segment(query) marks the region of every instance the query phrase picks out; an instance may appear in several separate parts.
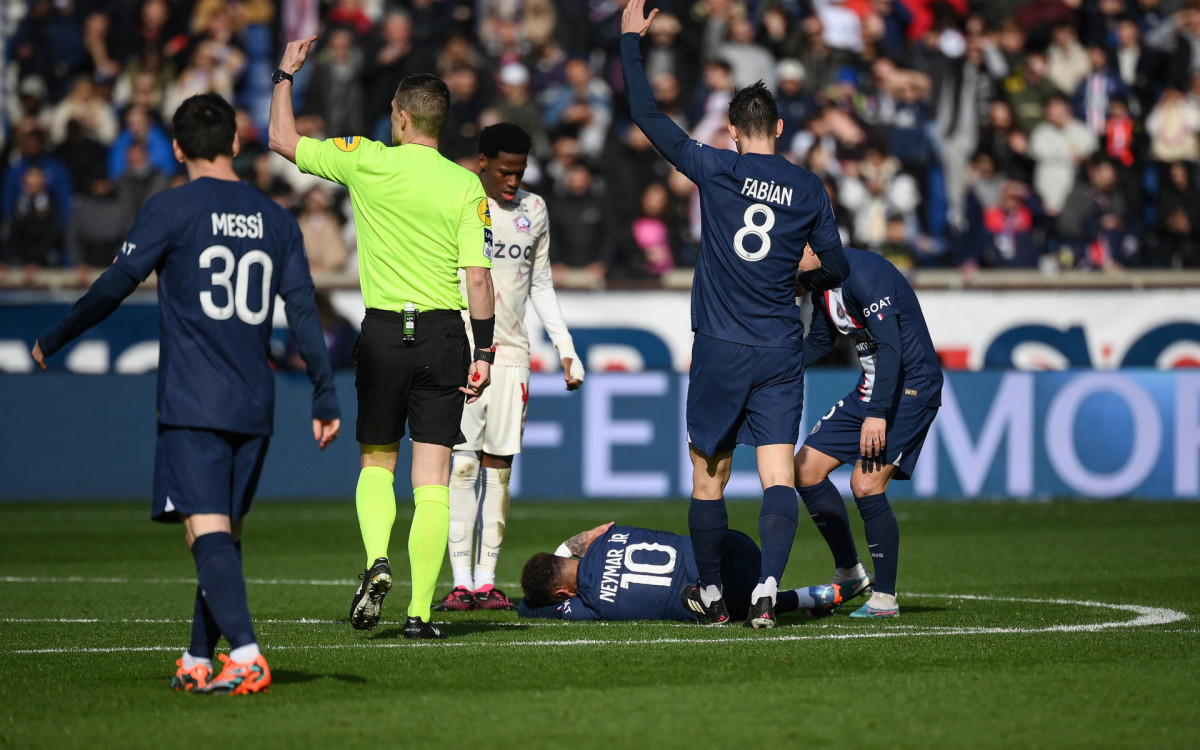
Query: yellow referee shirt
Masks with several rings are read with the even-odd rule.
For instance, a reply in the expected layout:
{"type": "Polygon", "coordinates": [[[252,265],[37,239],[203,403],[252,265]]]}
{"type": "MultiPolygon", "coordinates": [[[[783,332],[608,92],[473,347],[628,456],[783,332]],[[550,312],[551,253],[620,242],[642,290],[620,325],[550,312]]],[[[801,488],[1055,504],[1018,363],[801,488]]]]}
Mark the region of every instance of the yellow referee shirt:
{"type": "Polygon", "coordinates": [[[322,141],[302,136],[296,148],[296,162],[301,171],[339,183],[349,188],[357,231],[360,280],[365,304],[369,308],[398,311],[411,301],[418,310],[463,310],[467,306],[459,287],[458,268],[491,266],[491,225],[487,198],[477,175],[442,157],[435,148],[414,144],[392,147],[360,137],[332,138],[322,141]]]}

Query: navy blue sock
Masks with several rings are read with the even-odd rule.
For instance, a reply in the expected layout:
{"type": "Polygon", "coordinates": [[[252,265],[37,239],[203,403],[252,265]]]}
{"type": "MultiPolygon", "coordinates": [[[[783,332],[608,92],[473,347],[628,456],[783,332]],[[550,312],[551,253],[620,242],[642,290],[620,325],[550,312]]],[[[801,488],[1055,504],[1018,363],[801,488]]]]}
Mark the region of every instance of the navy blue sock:
{"type": "Polygon", "coordinates": [[[853,568],[860,561],[856,549],[846,507],[841,495],[831,481],[827,478],[818,484],[797,488],[811,517],[826,541],[834,558],[835,566],[839,568],[853,568]]]}
{"type": "Polygon", "coordinates": [[[689,506],[688,517],[689,531],[700,580],[702,586],[716,585],[721,587],[721,551],[728,528],[728,516],[724,499],[712,500],[700,500],[693,497],[689,506]]]}
{"type": "Polygon", "coordinates": [[[896,591],[896,586],[899,540],[898,523],[885,494],[881,493],[856,499],[856,504],[864,522],[864,528],[874,569],[873,590],[894,595],[896,591]]]}
{"type": "Polygon", "coordinates": [[[795,611],[799,608],[799,597],[795,590],[778,590],[775,608],[776,613],[780,614],[795,611]]]}
{"type": "MultiPolygon", "coordinates": [[[[195,657],[212,659],[221,635],[219,627],[204,599],[201,587],[197,586],[195,598],[191,642],[187,652],[195,657]]],[[[241,542],[235,542],[239,563],[241,560],[241,542]]]]}
{"type": "Polygon", "coordinates": [[[230,534],[223,532],[200,535],[193,542],[192,551],[196,564],[198,580],[205,604],[218,628],[233,648],[257,643],[248,606],[246,591],[239,551],[230,534]]]}
{"type": "Polygon", "coordinates": [[[759,534],[762,545],[762,564],[759,583],[763,583],[770,577],[774,577],[777,583],[781,581],[783,573],[786,567],[795,535],[799,514],[796,490],[791,486],[777,485],[764,489],[759,521],[759,534]]]}

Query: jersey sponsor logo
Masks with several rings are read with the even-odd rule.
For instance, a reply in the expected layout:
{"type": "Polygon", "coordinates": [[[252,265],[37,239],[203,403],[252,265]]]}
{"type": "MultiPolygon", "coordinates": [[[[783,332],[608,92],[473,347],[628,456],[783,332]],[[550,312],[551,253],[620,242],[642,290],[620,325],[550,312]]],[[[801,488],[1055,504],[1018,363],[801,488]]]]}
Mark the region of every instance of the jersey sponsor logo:
{"type": "Polygon", "coordinates": [[[531,222],[529,218],[523,214],[519,214],[514,220],[514,225],[517,232],[521,233],[530,234],[531,222]]]}
{"type": "Polygon", "coordinates": [[[123,243],[120,253],[126,255],[131,255],[136,248],[138,246],[134,243],[127,241],[123,243]]]}
{"type": "Polygon", "coordinates": [[[348,137],[342,137],[334,138],[333,141],[336,147],[343,152],[351,152],[357,149],[363,139],[357,136],[350,136],[348,137]]]}
{"type": "Polygon", "coordinates": [[[227,213],[215,213],[211,214],[212,224],[212,235],[217,236],[257,239],[264,237],[264,226],[261,212],[250,215],[227,213]]]}
{"type": "MultiPolygon", "coordinates": [[[[883,308],[891,306],[891,301],[890,296],[883,298],[876,302],[868,306],[863,308],[863,315],[867,317],[880,312],[883,308]]],[[[880,314],[878,319],[882,320],[883,318],[882,314],[880,314]]]]}
{"type": "Polygon", "coordinates": [[[479,202],[477,209],[478,216],[485,227],[491,227],[492,225],[489,206],[487,197],[479,202]]]}

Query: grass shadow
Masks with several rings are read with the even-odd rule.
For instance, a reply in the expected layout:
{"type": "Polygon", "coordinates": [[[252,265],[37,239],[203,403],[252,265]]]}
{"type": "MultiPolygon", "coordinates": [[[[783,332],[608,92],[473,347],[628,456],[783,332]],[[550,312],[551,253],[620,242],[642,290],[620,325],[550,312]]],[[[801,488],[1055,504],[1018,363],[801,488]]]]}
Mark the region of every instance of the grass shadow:
{"type": "Polygon", "coordinates": [[[365,684],[369,681],[361,675],[345,674],[312,673],[296,670],[272,670],[271,676],[272,684],[300,684],[329,679],[351,684],[365,684]]]}

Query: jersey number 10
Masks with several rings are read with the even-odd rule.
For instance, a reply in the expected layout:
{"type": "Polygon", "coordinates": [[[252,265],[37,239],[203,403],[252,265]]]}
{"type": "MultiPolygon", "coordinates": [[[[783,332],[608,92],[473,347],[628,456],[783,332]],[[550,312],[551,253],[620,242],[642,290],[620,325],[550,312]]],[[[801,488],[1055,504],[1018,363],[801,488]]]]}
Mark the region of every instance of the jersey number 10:
{"type": "Polygon", "coordinates": [[[630,572],[622,574],[620,584],[622,589],[627,589],[632,584],[642,584],[647,585],[669,587],[672,581],[671,575],[675,569],[677,553],[675,547],[654,543],[635,543],[626,548],[624,556],[624,567],[630,572]],[[669,556],[667,561],[660,564],[640,563],[634,561],[634,554],[639,551],[651,551],[666,552],[669,556]]]}
{"type": "Polygon", "coordinates": [[[199,266],[202,270],[211,268],[215,259],[221,261],[222,269],[211,274],[212,287],[222,287],[225,291],[226,305],[218,306],[214,303],[212,291],[201,291],[199,296],[202,309],[209,318],[216,320],[228,320],[236,313],[238,319],[250,325],[259,325],[265,321],[270,309],[270,293],[273,265],[271,257],[263,250],[251,250],[236,261],[230,248],[222,245],[216,245],[206,248],[199,256],[199,266]],[[248,303],[251,268],[255,263],[262,266],[260,309],[251,311],[248,303]]]}

